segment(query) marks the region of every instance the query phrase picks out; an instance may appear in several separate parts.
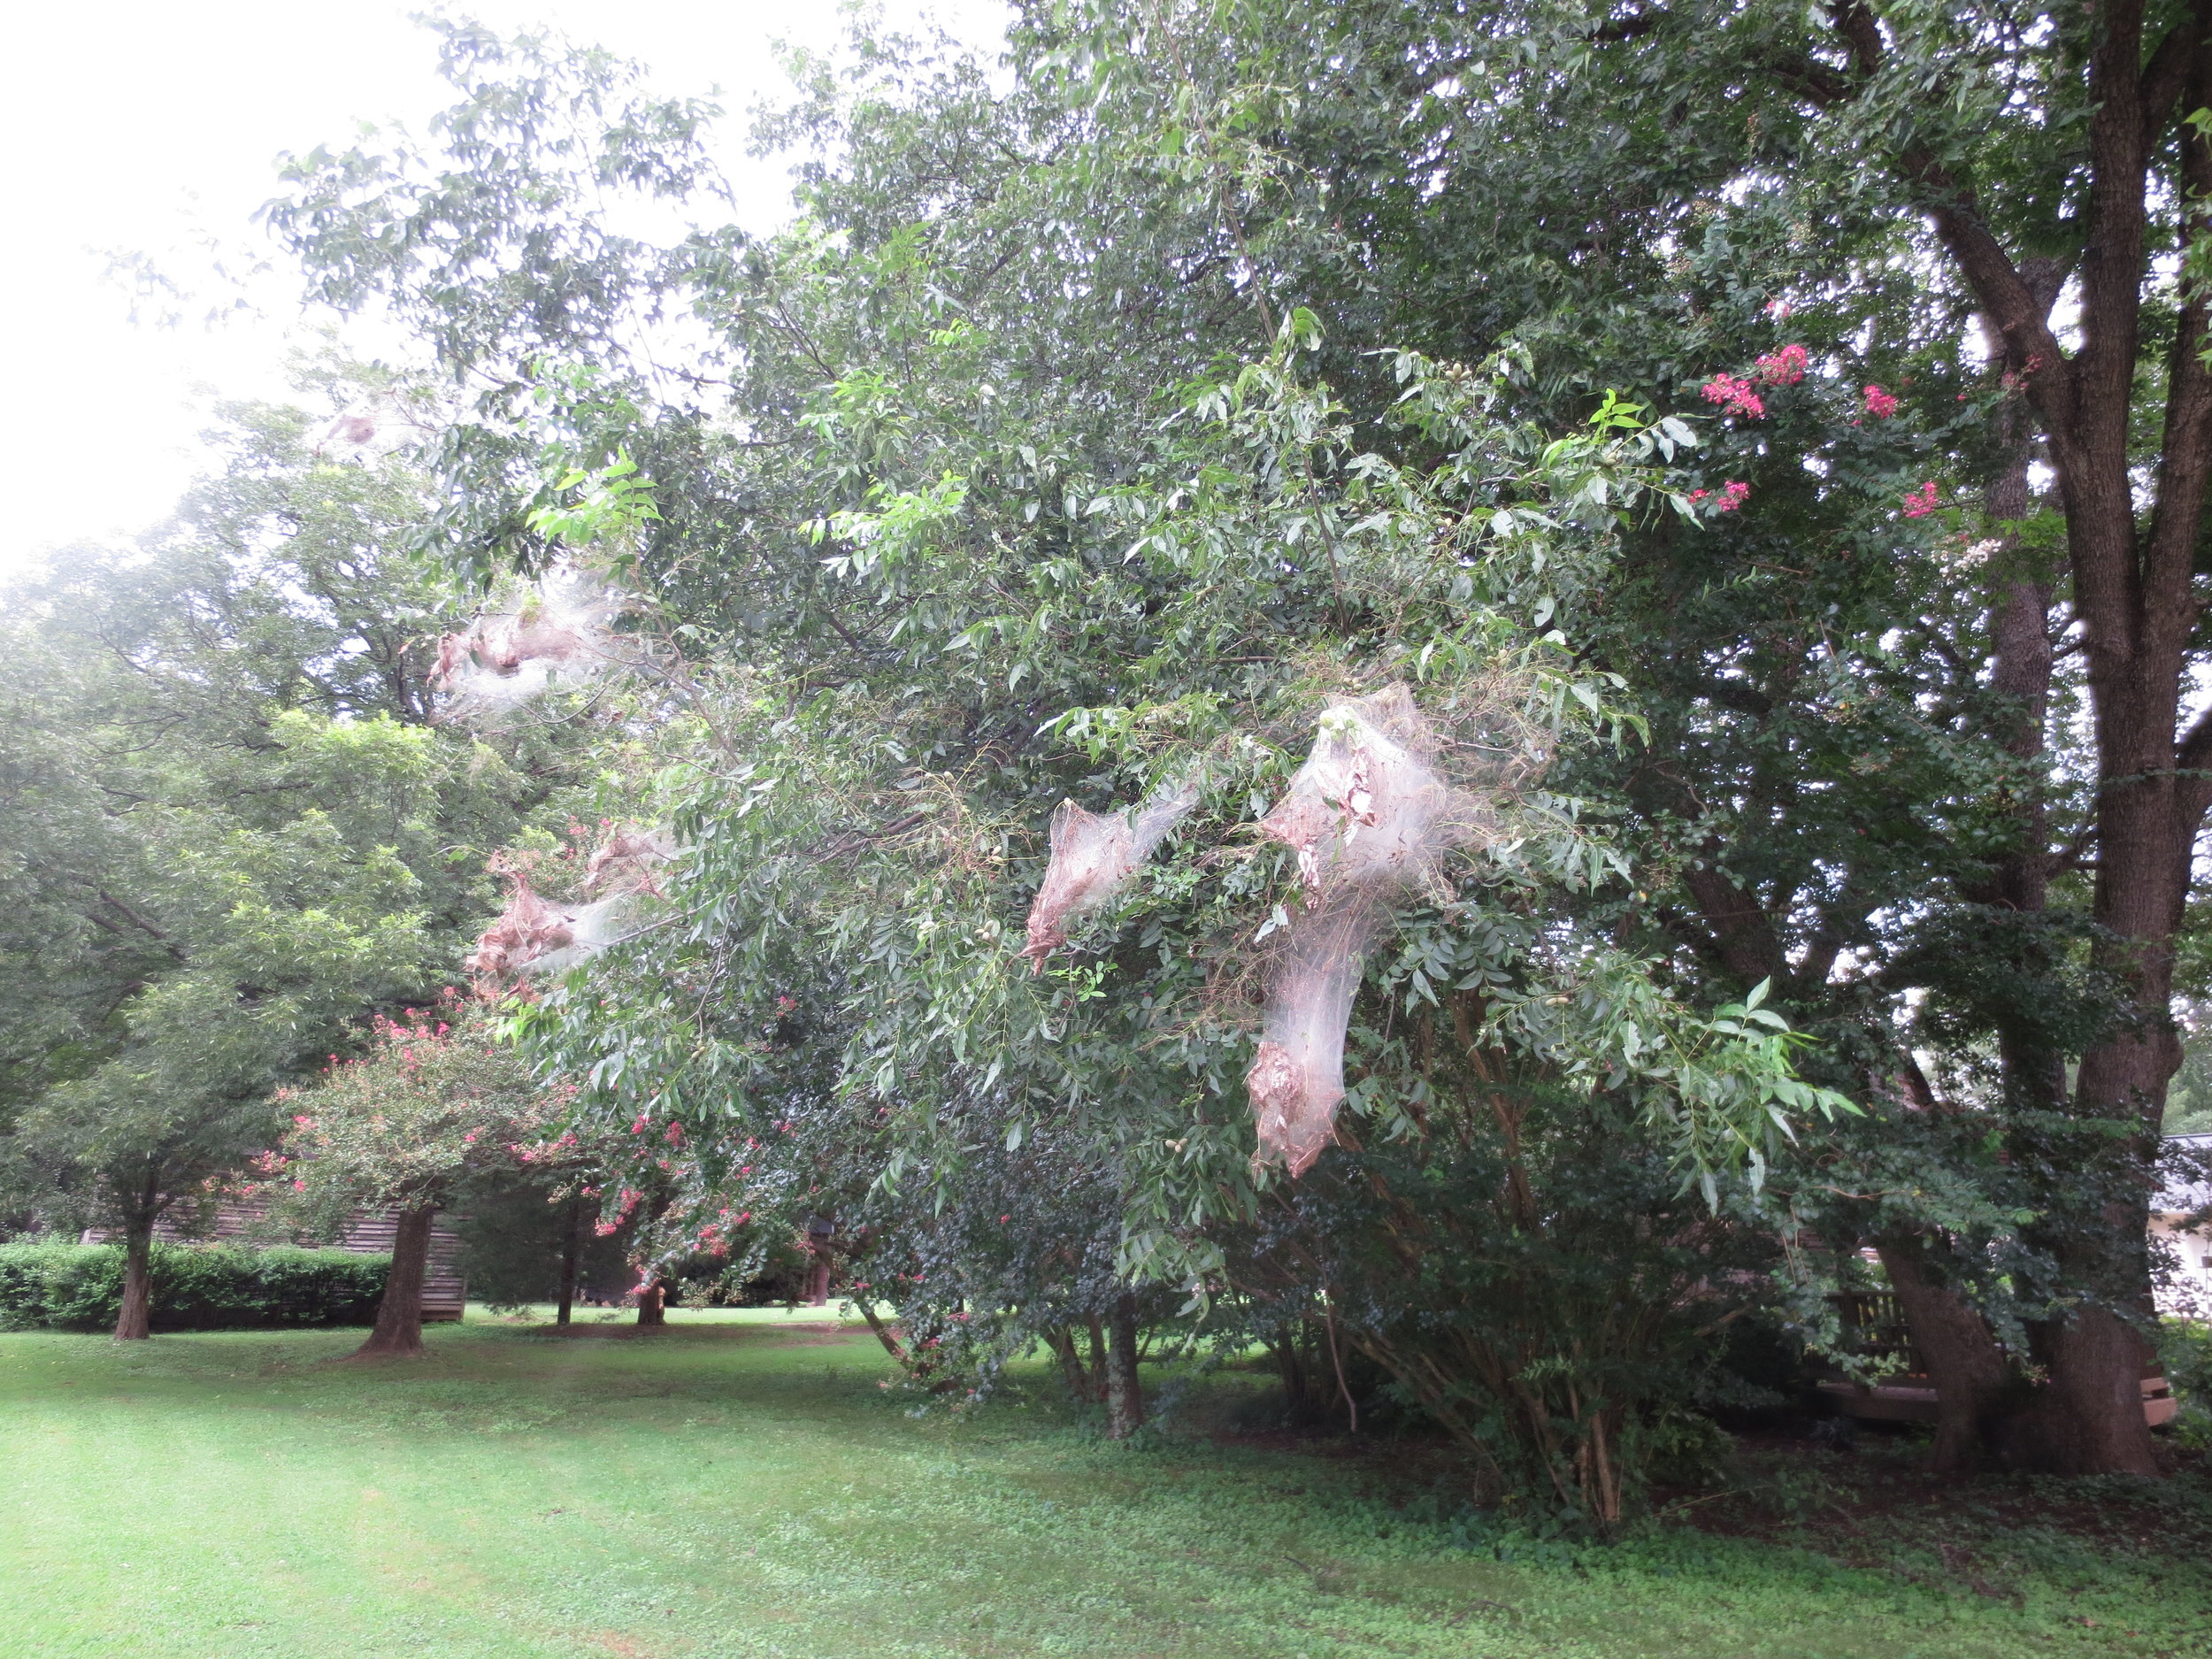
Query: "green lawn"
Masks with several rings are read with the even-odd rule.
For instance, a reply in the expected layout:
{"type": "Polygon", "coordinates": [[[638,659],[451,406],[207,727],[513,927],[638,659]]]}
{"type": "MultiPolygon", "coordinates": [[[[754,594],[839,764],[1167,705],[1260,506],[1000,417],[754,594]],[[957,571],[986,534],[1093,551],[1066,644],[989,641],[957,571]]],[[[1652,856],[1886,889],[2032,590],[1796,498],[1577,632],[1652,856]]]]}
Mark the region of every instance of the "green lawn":
{"type": "Polygon", "coordinates": [[[171,1655],[1662,1655],[1967,1659],[2028,1654],[2212,1652],[2205,1555],[2090,1546],[2058,1528],[1989,1523],[1947,1555],[1891,1518],[1855,1532],[1875,1567],[1839,1565],[1833,1532],[1726,1539],[1674,1530],[1606,1548],[1518,1542],[1393,1507],[1389,1461],[1254,1449],[1174,1435],[1134,1450],[1102,1443],[1048,1404],[997,1409],[972,1423],[908,1417],[872,1338],[807,1331],[774,1314],[712,1321],[680,1312],[667,1333],[638,1339],[592,1323],[565,1339],[492,1322],[433,1330],[429,1360],[373,1369],[334,1364],[359,1333],[173,1335],[125,1348],[92,1336],[0,1336],[0,1411],[8,1438],[0,1494],[0,1655],[164,1659],[171,1655]]]}

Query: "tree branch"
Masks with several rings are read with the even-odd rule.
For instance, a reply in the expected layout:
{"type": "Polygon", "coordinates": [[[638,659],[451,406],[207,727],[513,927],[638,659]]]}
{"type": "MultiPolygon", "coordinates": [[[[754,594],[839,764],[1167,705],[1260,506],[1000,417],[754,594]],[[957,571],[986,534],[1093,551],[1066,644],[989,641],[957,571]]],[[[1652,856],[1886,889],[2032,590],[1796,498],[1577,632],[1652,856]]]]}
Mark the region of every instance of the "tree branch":
{"type": "MultiPolygon", "coordinates": [[[[2154,148],[2191,77],[2193,62],[2212,35],[2212,6],[2200,0],[2188,16],[2172,26],[2153,51],[2141,73],[2142,145],[2146,152],[2154,148]]],[[[2199,94],[2192,92],[2191,104],[2199,104],[2199,94]]]]}
{"type": "Polygon", "coordinates": [[[2193,842],[2208,809],[2212,809],[2212,707],[2208,707],[2191,724],[2177,749],[2176,760],[2177,780],[2175,807],[2181,831],[2193,842]]]}

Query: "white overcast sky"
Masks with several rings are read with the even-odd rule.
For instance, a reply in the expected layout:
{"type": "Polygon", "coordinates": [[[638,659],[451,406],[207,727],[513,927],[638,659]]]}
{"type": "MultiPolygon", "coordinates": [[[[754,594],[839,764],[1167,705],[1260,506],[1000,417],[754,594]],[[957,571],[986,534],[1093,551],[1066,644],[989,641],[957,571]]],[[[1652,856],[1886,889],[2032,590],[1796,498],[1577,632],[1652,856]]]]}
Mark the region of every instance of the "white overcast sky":
{"type": "MultiPolygon", "coordinates": [[[[130,322],[130,296],[105,275],[110,250],[142,250],[189,278],[205,256],[185,252],[209,237],[245,256],[270,253],[250,215],[274,193],[274,157],[352,138],[361,120],[398,120],[416,130],[453,96],[435,77],[433,39],[409,18],[427,6],[363,0],[345,6],[262,0],[15,7],[5,32],[12,68],[0,92],[0,152],[9,158],[0,196],[12,245],[0,263],[0,317],[6,318],[7,396],[0,403],[0,447],[15,482],[0,521],[0,584],[36,565],[52,547],[83,540],[118,541],[161,519],[199,465],[195,439],[217,398],[283,396],[282,360],[307,318],[274,279],[259,285],[260,313],[210,328],[195,320],[172,329],[130,322]]],[[[765,229],[787,213],[787,162],[754,163],[741,154],[746,106],[784,88],[772,40],[828,50],[844,31],[839,7],[815,0],[634,0],[618,5],[569,0],[485,0],[457,10],[506,32],[542,24],[649,65],[657,88],[673,94],[723,93],[723,165],[732,176],[740,222],[765,229]]],[[[1001,0],[886,0],[885,16],[895,27],[928,14],[964,42],[995,46],[1006,17],[1001,0]]]]}

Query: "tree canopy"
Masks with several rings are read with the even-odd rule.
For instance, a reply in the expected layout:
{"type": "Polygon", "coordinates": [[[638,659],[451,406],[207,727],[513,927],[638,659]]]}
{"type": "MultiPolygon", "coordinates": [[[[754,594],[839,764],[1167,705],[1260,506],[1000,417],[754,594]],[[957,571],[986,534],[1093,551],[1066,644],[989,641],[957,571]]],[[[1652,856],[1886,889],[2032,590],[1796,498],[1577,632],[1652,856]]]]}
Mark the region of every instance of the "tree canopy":
{"type": "Polygon", "coordinates": [[[398,319],[445,379],[412,459],[381,470],[308,465],[267,420],[157,563],[191,604],[152,603],[143,572],[58,588],[35,641],[89,710],[10,740],[26,826],[19,952],[68,938],[82,969],[11,995],[22,1146],[58,1111],[121,1123],[105,1067],[229,1075],[174,1033],[290,1033],[231,1065],[240,1103],[299,1066],[332,1024],[452,969],[500,844],[511,907],[472,960],[631,1204],[649,1274],[714,1247],[756,1263],[780,1236],[895,1288],[918,1387],[978,1398],[1003,1357],[1041,1338],[1082,1387],[1081,1327],[1129,1431],[1140,1327],[1225,1318],[1287,1356],[1353,1353],[1480,1455],[1495,1479],[1609,1525],[1711,1389],[1724,1325],[1752,1316],[1840,1353],[1835,1302],[1878,1259],[1943,1394],[1938,1463],[2149,1472],[2139,1394],[2158,1263],[2144,1242],[2184,996],[2199,982],[2193,855],[2212,792],[2199,570],[2212,439],[2202,273],[2212,15],[2183,4],[2083,11],[1673,4],[1284,7],[1092,2],[1022,6],[1002,65],[865,30],[837,64],[798,60],[795,98],[757,137],[801,155],[795,222],[766,236],[718,224],[703,104],[660,98],[638,69],[549,37],[434,26],[458,103],[428,134],[298,155],[266,217],[321,303],[398,319]],[[662,246],[609,229],[623,198],[673,205],[695,228],[662,246]],[[449,579],[482,597],[434,666],[504,691],[434,695],[427,636],[457,619],[449,579]],[[350,556],[379,514],[426,557],[402,569],[350,556]],[[134,758],[151,708],[200,745],[134,758]],[[552,782],[588,746],[591,799],[552,782]]]}

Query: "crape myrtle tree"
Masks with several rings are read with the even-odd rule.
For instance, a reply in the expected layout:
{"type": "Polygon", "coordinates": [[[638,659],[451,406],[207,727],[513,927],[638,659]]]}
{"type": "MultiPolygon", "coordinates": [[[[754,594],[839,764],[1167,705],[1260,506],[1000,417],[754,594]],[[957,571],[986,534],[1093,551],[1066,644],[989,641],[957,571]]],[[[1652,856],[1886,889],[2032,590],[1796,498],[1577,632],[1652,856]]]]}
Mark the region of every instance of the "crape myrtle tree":
{"type": "MultiPolygon", "coordinates": [[[[682,192],[698,111],[641,99],[600,60],[448,30],[448,66],[473,96],[443,127],[447,151],[307,157],[274,217],[329,299],[388,296],[486,396],[445,448],[470,506],[448,526],[462,561],[542,560],[526,528],[563,476],[628,456],[656,487],[634,563],[698,657],[694,699],[664,726],[669,765],[644,812],[672,825],[667,923],[610,952],[526,1017],[529,1033],[584,1079],[588,1110],[680,1130],[682,1143],[741,1171],[733,1149],[816,1110],[884,1127],[872,1185],[960,1181],[963,1127],[991,1120],[1011,1152],[1038,1123],[1092,1137],[1116,1180],[1121,1279],[1217,1286],[1228,1259],[1212,1229],[1249,1219],[1262,1190],[1243,1087],[1270,937],[1302,902],[1291,861],[1249,833],[1298,765],[1325,698],[1403,681],[1438,727],[1455,775],[1494,786],[1493,833],[1403,913],[1395,973],[1362,1002],[1347,1141],[1422,1136],[1432,1090],[1460,1079],[1417,1059],[1407,1026],[1452,997],[1440,1042],[1517,1056],[1508,1093],[1542,1084],[1619,1110],[1711,1214],[1746,1162],[1755,1182],[1794,1115],[1834,1103],[1793,1079],[1782,1023],[1755,1001],[1703,1012],[1616,941],[1625,885],[1582,804],[1533,780],[1555,755],[1624,741],[1618,679],[1577,659],[1559,624],[1593,611],[1624,535],[1667,516],[1706,526],[1742,492],[1664,478],[1692,434],[1604,397],[1552,428],[1513,419],[1529,362],[1510,349],[1475,368],[1398,353],[1371,373],[1391,388],[1364,431],[1310,371],[1319,322],[1256,292],[1224,212],[1216,146],[1112,145],[1048,73],[998,99],[971,66],[888,64],[878,96],[818,106],[795,123],[842,120],[851,161],[808,187],[803,224],[771,244],[717,232],[667,253],[618,242],[583,206],[608,185],[682,192]],[[1011,923],[1036,885],[1045,817],[1063,796],[1109,807],[1166,784],[1195,787],[1195,811],[1071,961],[1027,972],[1011,923]],[[633,332],[680,292],[715,337],[682,384],[655,375],[633,332]],[[495,152],[502,161],[489,195],[455,188],[495,152]],[[712,371],[731,380],[726,404],[682,390],[712,371]],[[574,112],[599,118],[606,138],[575,139],[574,112]]],[[[1538,1455],[1595,1519],[1619,1513],[1618,1440],[1596,1419],[1538,1455]]]]}
{"type": "MultiPolygon", "coordinates": [[[[238,405],[210,440],[223,463],[134,558],[85,552],[12,593],[4,664],[5,898],[0,947],[11,966],[0,1000],[9,1186],[24,1225],[102,1225],[123,1236],[128,1271],[119,1336],[146,1334],[147,1249],[156,1221],[180,1204],[194,1206],[275,1135],[270,1089],[344,1048],[366,1010],[430,995],[493,895],[482,862],[565,776],[559,741],[526,732],[496,747],[430,725],[426,615],[440,603],[441,584],[404,554],[424,508],[421,477],[399,458],[341,464],[312,451],[321,419],[298,410],[238,405]]],[[[383,389],[333,373],[324,388],[339,404],[383,389]]]]}
{"type": "Polygon", "coordinates": [[[497,1021],[488,1009],[450,993],[435,1006],[376,1018],[367,1053],[334,1063],[309,1086],[279,1091],[277,1101],[290,1120],[277,1148],[256,1160],[280,1216],[308,1231],[332,1232],[348,1212],[363,1208],[398,1211],[392,1269],[373,1329],[357,1357],[410,1357],[422,1355],[422,1299],[433,1225],[438,1213],[463,1201],[475,1182],[498,1188],[516,1174],[530,1174],[551,1187],[553,1202],[586,1198],[600,1162],[574,1133],[554,1126],[565,1116],[572,1086],[539,1081],[526,1057],[498,1040],[497,1021]]]}

